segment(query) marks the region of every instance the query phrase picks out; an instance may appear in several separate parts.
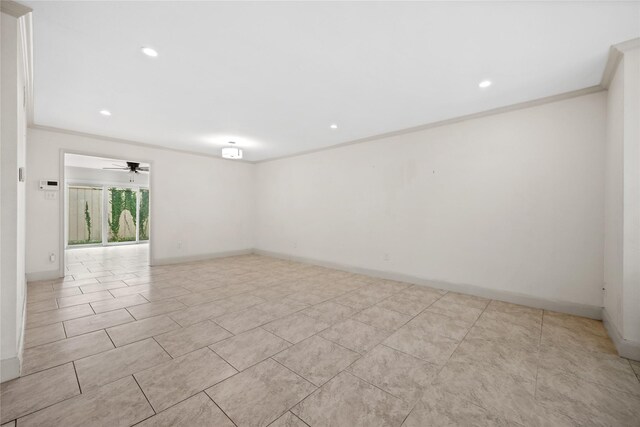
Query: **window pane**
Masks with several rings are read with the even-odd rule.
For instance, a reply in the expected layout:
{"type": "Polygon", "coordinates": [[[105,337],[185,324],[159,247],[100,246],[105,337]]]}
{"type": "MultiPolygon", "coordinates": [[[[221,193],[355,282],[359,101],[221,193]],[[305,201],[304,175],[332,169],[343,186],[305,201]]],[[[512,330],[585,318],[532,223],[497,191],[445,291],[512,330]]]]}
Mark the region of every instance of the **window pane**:
{"type": "Polygon", "coordinates": [[[139,217],[140,225],[139,236],[139,240],[144,241],[149,240],[149,189],[140,189],[140,210],[139,217]]]}
{"type": "Polygon", "coordinates": [[[70,186],[68,190],[68,214],[69,218],[68,231],[68,245],[102,243],[102,189],[89,187],[70,186]]]}
{"type": "Polygon", "coordinates": [[[136,207],[137,191],[127,188],[108,188],[108,242],[124,242],[136,240],[136,207]]]}

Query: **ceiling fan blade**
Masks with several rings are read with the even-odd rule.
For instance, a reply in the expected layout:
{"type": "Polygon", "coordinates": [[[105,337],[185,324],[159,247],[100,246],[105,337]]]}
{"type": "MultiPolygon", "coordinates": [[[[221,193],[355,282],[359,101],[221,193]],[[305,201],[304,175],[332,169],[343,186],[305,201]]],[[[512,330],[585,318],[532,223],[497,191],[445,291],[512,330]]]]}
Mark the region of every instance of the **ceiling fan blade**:
{"type": "Polygon", "coordinates": [[[125,167],[105,167],[101,169],[110,170],[129,170],[129,168],[125,167]]]}
{"type": "Polygon", "coordinates": [[[149,167],[139,167],[138,170],[147,172],[149,171],[149,167]]]}

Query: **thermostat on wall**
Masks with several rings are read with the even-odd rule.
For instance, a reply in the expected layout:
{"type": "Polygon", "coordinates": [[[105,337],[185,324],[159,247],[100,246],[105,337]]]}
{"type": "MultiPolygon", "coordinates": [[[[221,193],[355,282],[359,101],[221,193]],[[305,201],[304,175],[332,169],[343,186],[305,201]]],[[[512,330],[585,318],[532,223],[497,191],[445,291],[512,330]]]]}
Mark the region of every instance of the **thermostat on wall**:
{"type": "Polygon", "coordinates": [[[54,190],[58,190],[59,188],[58,181],[56,180],[40,180],[40,189],[49,191],[54,190]]]}

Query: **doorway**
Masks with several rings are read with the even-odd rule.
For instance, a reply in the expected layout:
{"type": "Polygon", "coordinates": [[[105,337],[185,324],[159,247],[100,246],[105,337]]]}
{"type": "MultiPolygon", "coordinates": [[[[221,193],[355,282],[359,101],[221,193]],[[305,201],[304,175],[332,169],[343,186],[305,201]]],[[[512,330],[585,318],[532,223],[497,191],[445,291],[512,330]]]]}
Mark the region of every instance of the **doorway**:
{"type": "MultiPolygon", "coordinates": [[[[83,249],[139,245],[148,245],[151,237],[150,220],[150,163],[130,159],[126,160],[69,153],[64,153],[64,251],[65,255],[64,274],[69,274],[70,263],[81,257],[81,252],[71,252],[83,249]]],[[[148,253],[148,249],[142,248],[142,252],[135,253],[148,253]]]]}

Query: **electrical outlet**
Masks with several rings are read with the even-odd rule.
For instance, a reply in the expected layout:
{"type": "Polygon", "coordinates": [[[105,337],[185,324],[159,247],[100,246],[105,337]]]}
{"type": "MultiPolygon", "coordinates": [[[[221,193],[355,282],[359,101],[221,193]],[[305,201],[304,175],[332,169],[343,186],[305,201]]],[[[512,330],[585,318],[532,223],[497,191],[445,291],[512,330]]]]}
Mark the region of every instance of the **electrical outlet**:
{"type": "Polygon", "coordinates": [[[56,198],[56,194],[58,194],[54,191],[45,191],[45,199],[48,200],[55,200],[56,198]]]}
{"type": "Polygon", "coordinates": [[[387,253],[385,253],[383,258],[385,262],[388,262],[390,259],[389,254],[387,253]]]}
{"type": "Polygon", "coordinates": [[[177,243],[177,247],[178,249],[182,249],[182,241],[178,241],[177,243]]]}
{"type": "Polygon", "coordinates": [[[53,263],[54,261],[55,263],[56,257],[55,253],[50,253],[49,257],[49,261],[53,263]]]}

